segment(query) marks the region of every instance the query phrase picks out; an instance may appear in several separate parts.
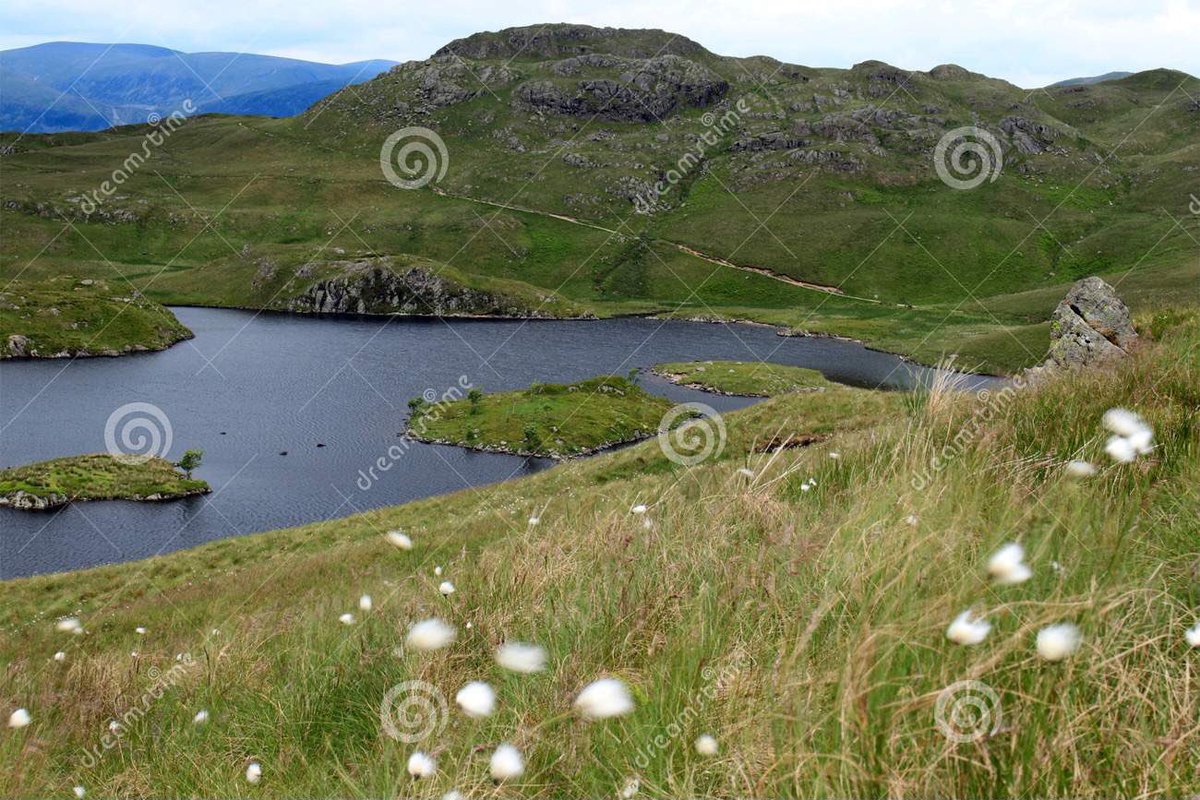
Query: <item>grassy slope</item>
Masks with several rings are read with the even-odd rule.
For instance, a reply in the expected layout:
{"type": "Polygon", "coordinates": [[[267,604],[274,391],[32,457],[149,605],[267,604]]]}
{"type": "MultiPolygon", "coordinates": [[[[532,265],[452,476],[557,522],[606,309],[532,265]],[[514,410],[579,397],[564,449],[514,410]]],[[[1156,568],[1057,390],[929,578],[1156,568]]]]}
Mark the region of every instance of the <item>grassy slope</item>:
{"type": "Polygon", "coordinates": [[[208,490],[208,485],[204,480],[186,478],[173,464],[160,458],[151,458],[142,462],[124,462],[105,454],[95,454],[60,458],[0,470],[0,494],[10,494],[21,491],[43,497],[63,495],[71,499],[88,500],[113,499],[140,499],[155,494],[167,497],[186,495],[208,490]]]}
{"type": "Polygon", "coordinates": [[[799,390],[822,389],[832,385],[816,370],[776,364],[727,361],[704,361],[700,362],[674,362],[655,365],[652,371],[669,378],[673,382],[726,394],[767,397],[799,390]]]}
{"type": "Polygon", "coordinates": [[[44,356],[66,353],[72,355],[113,354],[135,350],[160,350],[193,335],[169,310],[146,298],[133,296],[129,287],[115,289],[102,280],[89,285],[72,278],[56,278],[37,284],[18,282],[6,286],[0,294],[0,355],[12,355],[8,346],[9,336],[20,335],[28,338],[27,353],[44,356]]]}
{"type": "Polygon", "coordinates": [[[1188,313],[1185,326],[1167,334],[1167,315],[1153,325],[1165,338],[1112,376],[1088,375],[985,400],[843,390],[785,395],[727,416],[728,438],[720,458],[684,471],[648,443],[506,484],[290,530],[229,540],[149,561],[0,584],[0,697],[33,712],[31,727],[0,733],[0,794],[59,795],[78,782],[95,794],[438,796],[453,785],[471,795],[494,795],[482,747],[508,739],[524,749],[531,769],[504,796],[611,796],[638,774],[643,796],[1122,796],[1197,791],[1199,686],[1182,630],[1195,620],[1197,520],[1200,516],[1200,320],[1188,313]],[[450,697],[468,679],[489,679],[500,693],[500,711],[483,722],[453,714],[444,731],[418,746],[440,752],[439,777],[414,786],[402,772],[411,749],[380,734],[379,703],[390,686],[411,678],[430,682],[450,697]],[[984,681],[1000,697],[1004,722],[990,739],[956,746],[938,734],[933,711],[940,690],[964,678],[984,681]],[[1100,415],[1116,404],[1137,409],[1153,423],[1160,446],[1153,457],[1123,468],[1105,463],[1100,415]],[[564,715],[576,690],[601,674],[618,675],[632,686],[638,709],[628,718],[588,725],[564,715]],[[108,720],[139,704],[179,653],[195,658],[92,770],[79,767],[80,747],[98,745],[108,720]],[[487,654],[506,637],[540,641],[552,652],[549,672],[528,678],[500,672],[487,654]],[[411,621],[436,614],[460,627],[459,641],[447,652],[393,655],[411,621]],[[1026,545],[1035,578],[1014,588],[989,586],[982,566],[993,549],[1014,539],[1026,545]],[[1036,629],[1066,619],[1085,633],[1081,652],[1062,664],[1039,662],[1032,651],[1036,629]],[[962,649],[943,638],[950,618],[973,605],[996,625],[985,644],[962,649]],[[752,443],[778,432],[837,432],[830,444],[755,457],[752,443]],[[1101,475],[1082,483],[1064,479],[1060,465],[1081,455],[1103,464],[1101,475]],[[353,628],[336,623],[363,591],[375,596],[375,611],[353,628]],[[89,634],[68,638],[52,630],[55,617],[80,613],[89,634]],[[701,731],[719,736],[721,755],[701,760],[689,745],[701,731]],[[395,551],[380,534],[401,525],[415,536],[413,552],[395,551]],[[251,788],[240,777],[250,757],[265,764],[264,783],[251,788]],[[448,600],[437,593],[436,564],[459,588],[448,600]],[[651,529],[628,511],[633,503],[650,504],[651,529]],[[193,728],[190,717],[202,706],[213,713],[208,727],[193,728]]]}
{"type": "Polygon", "coordinates": [[[482,395],[477,405],[466,399],[442,405],[425,405],[418,408],[409,420],[409,429],[421,438],[479,448],[496,449],[528,455],[554,456],[575,455],[647,437],[655,432],[672,403],[620,377],[606,376],[569,384],[537,384],[525,390],[482,395]]]}
{"type": "MultiPolygon", "coordinates": [[[[448,265],[448,274],[477,281],[501,281],[519,295],[564,313],[660,313],[686,317],[741,318],[857,338],[931,363],[950,351],[993,372],[1038,362],[1045,353],[1045,309],[995,301],[1030,291],[1061,297],[1072,279],[1095,273],[1122,280],[1143,308],[1200,298],[1200,219],[1187,213],[1192,173],[1200,159],[1184,76],[1157,71],[1092,87],[1029,94],[979,75],[950,80],[915,73],[907,89],[880,96],[865,70],[783,69],[766,61],[726,59],[696,55],[731,83],[729,99],[745,99],[753,110],[670,195],[670,206],[652,217],[636,216],[612,188],[618,179],[652,180],[684,154],[704,127],[699,109],[686,109],[657,125],[518,113],[510,107],[512,83],[419,119],[446,139],[451,163],[441,188],[478,199],[573,215],[618,233],[422,191],[400,192],[381,179],[379,144],[399,123],[395,101],[416,91],[411,79],[393,73],[325,101],[300,120],[202,117],[176,132],[90,221],[63,226],[74,195],[96,185],[142,143],[146,129],[134,126],[100,134],[25,137],[4,161],[6,246],[0,254],[0,277],[23,271],[32,281],[64,272],[108,277],[118,268],[155,300],[250,307],[275,305],[305,284],[290,278],[306,264],[381,254],[448,265]],[[885,153],[815,137],[809,148],[843,151],[863,161],[860,173],[810,167],[781,151],[765,155],[732,151],[732,142],[869,106],[927,117],[926,107],[937,107],[947,129],[979,119],[994,129],[1010,113],[1053,126],[1064,154],[1025,155],[1008,146],[1005,169],[997,180],[965,193],[943,186],[931,168],[927,135],[874,127],[885,153]],[[878,304],[816,292],[688,256],[670,245],[675,242],[802,279],[839,285],[878,304]],[[817,111],[811,97],[848,90],[846,103],[817,111]],[[599,166],[581,169],[563,161],[568,152],[599,166]],[[256,281],[264,266],[278,268],[272,280],[256,281]],[[520,153],[506,145],[507,131],[523,143],[520,153]]],[[[525,58],[517,64],[525,78],[548,75],[548,64],[525,58]]]]}

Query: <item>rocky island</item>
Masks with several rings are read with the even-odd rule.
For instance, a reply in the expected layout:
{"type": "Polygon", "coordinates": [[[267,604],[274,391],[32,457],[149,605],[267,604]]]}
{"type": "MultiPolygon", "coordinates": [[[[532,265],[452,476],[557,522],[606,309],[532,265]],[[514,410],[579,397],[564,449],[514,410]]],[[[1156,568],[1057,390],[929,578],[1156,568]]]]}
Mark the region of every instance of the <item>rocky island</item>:
{"type": "Polygon", "coordinates": [[[211,489],[206,481],[195,479],[170,462],[157,457],[136,461],[114,457],[108,454],[92,454],[60,458],[0,470],[0,506],[29,510],[48,510],[76,501],[118,499],[153,502],[210,493],[211,489]]]}
{"type": "Polygon", "coordinates": [[[428,443],[450,444],[477,450],[560,459],[582,456],[655,435],[663,418],[673,405],[669,400],[650,394],[630,380],[616,376],[603,376],[569,384],[538,383],[524,390],[486,394],[474,388],[464,399],[446,403],[429,403],[417,397],[410,401],[409,437],[428,443]]]}

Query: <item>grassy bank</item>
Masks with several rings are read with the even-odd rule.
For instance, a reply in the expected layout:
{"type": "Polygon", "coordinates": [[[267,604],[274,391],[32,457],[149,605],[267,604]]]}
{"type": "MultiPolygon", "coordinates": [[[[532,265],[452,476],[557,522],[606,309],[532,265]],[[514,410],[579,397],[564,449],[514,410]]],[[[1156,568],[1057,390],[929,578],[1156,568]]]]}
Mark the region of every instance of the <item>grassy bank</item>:
{"type": "Polygon", "coordinates": [[[0,292],[0,358],[37,357],[113,356],[136,351],[160,350],[193,335],[167,308],[144,297],[126,283],[116,287],[101,279],[50,278],[36,284],[24,282],[11,283],[0,292]]]}
{"type": "Polygon", "coordinates": [[[95,454],[61,458],[0,470],[0,499],[11,502],[20,494],[45,501],[52,506],[75,500],[102,500],[111,499],[148,500],[169,499],[209,492],[209,486],[205,481],[188,477],[170,462],[157,457],[142,461],[119,460],[108,454],[95,454]]]}
{"type": "Polygon", "coordinates": [[[647,392],[633,382],[617,376],[603,376],[570,384],[538,383],[525,390],[487,394],[475,389],[464,399],[450,403],[430,404],[418,399],[412,404],[408,431],[421,440],[494,451],[558,458],[581,455],[647,437],[655,433],[663,417],[672,407],[672,402],[647,392]]]}
{"type": "Polygon", "coordinates": [[[0,732],[0,794],[58,796],[81,784],[93,795],[146,794],[202,796],[439,796],[452,787],[474,797],[614,796],[636,777],[640,796],[1000,796],[1089,797],[1183,795],[1200,791],[1200,684],[1184,630],[1195,622],[1200,504],[1200,322],[1187,314],[1151,325],[1161,338],[1112,375],[1076,375],[1049,384],[976,398],[838,390],[784,395],[727,416],[719,454],[690,470],[671,462],[654,441],[508,483],[289,530],[222,541],[150,561],[0,583],[0,712],[27,707],[31,725],[0,732]],[[381,730],[380,705],[389,688],[411,680],[449,700],[426,739],[402,744],[381,730]],[[1135,409],[1156,429],[1156,449],[1130,465],[1107,460],[1101,416],[1114,405],[1135,409]],[[636,707],[628,716],[588,724],[569,711],[580,687],[606,674],[630,686],[636,707]],[[975,738],[952,740],[939,729],[939,696],[963,680],[990,708],[975,738]],[[489,654],[507,638],[539,642],[549,651],[547,671],[526,677],[501,670],[489,654]],[[1019,586],[991,584],[984,568],[990,554],[1011,540],[1023,543],[1034,575],[1019,586]],[[397,650],[410,623],[433,615],[457,627],[457,642],[434,654],[397,650]],[[1039,628],[1064,621],[1081,627],[1079,652],[1059,663],[1041,660],[1033,647],[1039,628]],[[453,694],[469,680],[486,680],[496,688],[500,707],[487,719],[469,719],[454,708],[453,694]],[[488,778],[488,754],[502,740],[523,749],[526,775],[497,789],[488,778]],[[994,627],[984,642],[967,648],[947,641],[945,627],[967,607],[985,615],[994,627]],[[827,443],[760,455],[756,445],[780,433],[830,433],[827,443]],[[437,752],[438,774],[413,783],[404,764],[415,749],[437,752]],[[1077,457],[1094,461],[1100,472],[1087,480],[1068,479],[1063,466],[1077,457]],[[373,609],[348,626],[337,623],[364,592],[374,596],[373,609]],[[410,552],[389,546],[383,533],[403,527],[416,543],[410,552]],[[697,755],[691,741],[704,732],[719,740],[717,756],[697,755]],[[58,634],[54,619],[79,615],[85,635],[58,634]],[[263,764],[264,780],[254,787],[241,777],[251,759],[263,764]],[[191,721],[201,708],[211,712],[206,726],[191,721]],[[444,579],[458,590],[447,598],[437,591],[444,579]]]}
{"type": "Polygon", "coordinates": [[[655,365],[651,371],[675,383],[721,394],[748,396],[768,397],[794,391],[809,391],[822,390],[832,385],[818,370],[761,362],[709,361],[674,362],[655,365]]]}

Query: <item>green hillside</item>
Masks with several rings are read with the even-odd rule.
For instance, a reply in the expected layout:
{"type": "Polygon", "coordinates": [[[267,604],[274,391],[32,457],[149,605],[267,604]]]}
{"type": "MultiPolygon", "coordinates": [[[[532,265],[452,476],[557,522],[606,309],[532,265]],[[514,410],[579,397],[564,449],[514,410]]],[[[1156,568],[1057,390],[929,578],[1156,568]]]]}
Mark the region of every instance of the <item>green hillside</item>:
{"type": "MultiPolygon", "coordinates": [[[[720,56],[673,34],[560,25],[479,34],[330,96],[296,119],[201,116],[168,133],[138,125],[100,133],[1,137],[0,219],[5,229],[0,278],[40,279],[62,273],[111,277],[114,267],[158,301],[285,309],[303,305],[319,279],[358,263],[422,264],[442,281],[406,280],[393,311],[525,316],[636,313],[755,320],[797,329],[850,336],[930,362],[950,352],[990,370],[1011,370],[1042,358],[1047,304],[1026,307],[1006,299],[1030,291],[1058,297],[1079,276],[1102,274],[1139,308],[1200,299],[1200,217],[1190,211],[1200,159],[1200,80],[1162,69],[1096,84],[1027,90],[949,64],[918,73],[874,61],[839,70],[720,56]],[[446,154],[425,138],[435,161],[429,183],[411,191],[385,180],[379,159],[390,134],[415,125],[436,133],[446,154]],[[939,178],[934,159],[939,141],[963,126],[974,126],[989,158],[978,187],[958,190],[939,178]]],[[[423,157],[409,136],[390,150],[392,170],[422,169],[423,157]]],[[[967,181],[973,173],[969,163],[946,174],[967,181]]]]}
{"type": "Polygon", "coordinates": [[[1199,791],[1195,652],[1184,635],[1197,622],[1196,539],[1200,507],[1200,320],[1188,311],[1144,320],[1143,332],[1157,337],[1113,374],[1074,374],[1037,386],[972,397],[943,390],[913,396],[852,389],[786,394],[726,416],[707,461],[684,468],[655,442],[568,464],[521,480],[289,530],[228,539],[157,559],[0,583],[0,711],[25,708],[30,724],[0,732],[0,794],[61,797],[78,784],[91,796],[397,796],[612,797],[636,785],[636,796],[1126,796],[1168,787],[1182,796],[1199,791]],[[1154,428],[1154,449],[1130,465],[1108,460],[1102,416],[1112,406],[1133,409],[1154,428]],[[583,686],[607,675],[629,687],[634,709],[617,718],[588,722],[571,705],[583,686]],[[547,650],[545,671],[519,675],[493,662],[496,645],[517,639],[547,650]],[[1012,586],[988,579],[988,558],[1009,541],[1022,544],[1031,577],[1012,586]],[[455,626],[457,640],[434,653],[404,645],[409,626],[432,616],[455,626]],[[458,688],[477,679],[493,685],[499,703],[490,717],[469,718],[453,702],[458,688]],[[498,787],[489,778],[488,758],[502,741],[522,750],[527,771],[498,787]],[[948,640],[947,626],[967,608],[992,624],[983,642],[967,646],[948,640]],[[1036,645],[1040,630],[1060,623],[1079,626],[1077,653],[1036,645]],[[413,781],[405,766],[415,750],[436,755],[435,774],[413,781]],[[1095,463],[1098,474],[1079,480],[1065,471],[1076,458],[1095,463]],[[776,449],[779,433],[806,433],[810,446],[776,449]],[[400,528],[411,536],[412,550],[393,547],[384,534],[400,528]],[[705,733],[717,739],[716,755],[696,752],[692,742],[705,733]],[[262,768],[257,786],[242,777],[251,762],[262,768]],[[56,629],[66,616],[77,618],[80,634],[56,629]]]}

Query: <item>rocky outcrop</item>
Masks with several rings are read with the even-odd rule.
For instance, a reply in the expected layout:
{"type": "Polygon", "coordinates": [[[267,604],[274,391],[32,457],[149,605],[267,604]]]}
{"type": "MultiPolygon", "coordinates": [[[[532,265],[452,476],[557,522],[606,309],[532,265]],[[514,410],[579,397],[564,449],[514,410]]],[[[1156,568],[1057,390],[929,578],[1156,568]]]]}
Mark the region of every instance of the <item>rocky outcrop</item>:
{"type": "Polygon", "coordinates": [[[728,91],[729,85],[725,80],[700,64],[675,55],[665,55],[646,60],[604,59],[604,65],[621,69],[618,78],[587,78],[576,81],[573,85],[563,85],[551,80],[534,80],[518,85],[513,96],[513,103],[519,109],[579,116],[594,116],[617,121],[654,122],[662,120],[681,108],[699,108],[713,105],[728,91]]]}
{"type": "Polygon", "coordinates": [[[396,314],[447,316],[497,316],[520,317],[541,315],[523,302],[500,293],[472,288],[418,266],[395,268],[385,260],[363,260],[335,265],[343,267],[341,274],[316,282],[305,291],[287,302],[286,310],[303,313],[396,314]]]}
{"type": "Polygon", "coordinates": [[[1109,284],[1097,277],[1089,277],[1076,282],[1056,308],[1052,318],[1051,345],[1046,367],[1073,368],[1109,365],[1125,357],[1138,338],[1133,326],[1129,310],[1109,284]]]}
{"type": "Polygon", "coordinates": [[[54,494],[42,496],[29,493],[22,490],[19,490],[10,494],[0,495],[0,507],[9,507],[17,509],[39,511],[52,509],[64,505],[70,501],[66,495],[54,494]]]}
{"type": "Polygon", "coordinates": [[[1020,116],[1007,116],[1002,119],[999,124],[1000,129],[1010,136],[1019,152],[1027,154],[1035,154],[1047,151],[1053,144],[1059,133],[1056,129],[1043,123],[1035,122],[1020,116]]]}
{"type": "Polygon", "coordinates": [[[483,32],[450,42],[435,53],[435,57],[447,55],[473,59],[502,59],[529,58],[552,59],[593,53],[612,54],[638,58],[648,58],[661,54],[694,55],[708,54],[706,49],[688,38],[658,30],[603,28],[573,24],[548,24],[505,29],[498,32],[483,32]]]}

